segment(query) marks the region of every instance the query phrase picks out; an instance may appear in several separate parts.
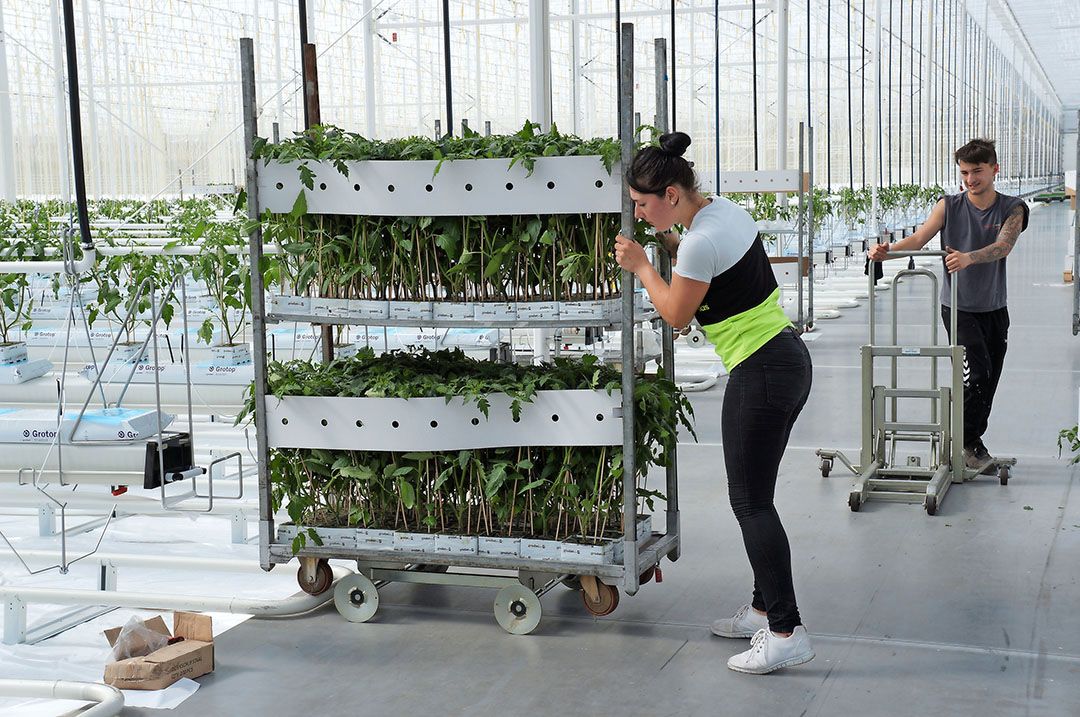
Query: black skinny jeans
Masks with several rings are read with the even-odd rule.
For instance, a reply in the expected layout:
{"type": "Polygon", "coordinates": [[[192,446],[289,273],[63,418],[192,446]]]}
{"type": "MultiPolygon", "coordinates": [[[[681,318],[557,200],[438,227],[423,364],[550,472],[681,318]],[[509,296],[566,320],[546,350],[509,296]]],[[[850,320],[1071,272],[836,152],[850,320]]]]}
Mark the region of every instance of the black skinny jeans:
{"type": "Polygon", "coordinates": [[[801,623],[793,586],[790,549],[787,537],[773,503],[779,465],[793,426],[809,395],[812,379],[812,364],[807,348],[792,328],[787,328],[730,371],[722,411],[722,435],[731,506],[739,523],[754,576],[753,607],[767,613],[770,627],[774,632],[790,632],[801,623]]]}

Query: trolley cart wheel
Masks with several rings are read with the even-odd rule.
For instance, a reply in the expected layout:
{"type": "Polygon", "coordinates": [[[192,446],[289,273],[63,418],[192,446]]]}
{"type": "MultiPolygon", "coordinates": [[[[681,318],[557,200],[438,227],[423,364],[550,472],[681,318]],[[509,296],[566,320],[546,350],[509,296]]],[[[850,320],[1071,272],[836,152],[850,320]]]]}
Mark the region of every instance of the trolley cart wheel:
{"type": "Polygon", "coordinates": [[[362,623],[371,619],[376,613],[379,603],[379,597],[376,587],[372,581],[362,574],[352,574],[339,581],[334,593],[334,600],[335,606],[341,615],[350,622],[362,623]]]}
{"type": "Polygon", "coordinates": [[[1011,472],[1009,466],[1003,465],[998,469],[998,474],[1000,485],[1007,485],[1010,478],[1010,474],[1011,472]]]}
{"type": "Polygon", "coordinates": [[[933,516],[936,514],[937,506],[937,497],[935,496],[927,495],[925,501],[925,508],[928,515],[933,516]]]}
{"type": "Polygon", "coordinates": [[[499,590],[494,601],[494,611],[497,622],[506,632],[516,635],[525,635],[531,633],[539,624],[542,613],[541,603],[535,593],[524,586],[519,584],[511,584],[499,590]]]}
{"type": "Polygon", "coordinates": [[[643,585],[648,583],[652,581],[655,575],[657,566],[653,565],[639,575],[639,585],[643,585]]]}
{"type": "Polygon", "coordinates": [[[832,459],[823,457],[820,462],[820,468],[821,474],[823,478],[827,478],[831,471],[833,464],[832,459]]]}
{"type": "Polygon", "coordinates": [[[580,591],[583,589],[580,576],[574,575],[568,575],[561,580],[561,584],[571,590],[580,591]]]}
{"type": "Polygon", "coordinates": [[[333,582],[333,572],[331,567],[326,559],[319,559],[316,564],[310,580],[306,579],[303,565],[297,570],[297,581],[300,588],[306,593],[313,595],[319,595],[327,591],[331,586],[333,582]]]}
{"type": "Polygon", "coordinates": [[[589,590],[583,590],[581,594],[585,608],[588,612],[594,616],[600,617],[609,615],[616,609],[619,603],[619,594],[618,589],[614,586],[610,586],[597,581],[596,584],[597,593],[595,598],[589,594],[589,590]]]}
{"type": "Polygon", "coordinates": [[[861,494],[857,492],[854,492],[849,495],[849,506],[852,512],[858,512],[861,507],[861,494]]]}

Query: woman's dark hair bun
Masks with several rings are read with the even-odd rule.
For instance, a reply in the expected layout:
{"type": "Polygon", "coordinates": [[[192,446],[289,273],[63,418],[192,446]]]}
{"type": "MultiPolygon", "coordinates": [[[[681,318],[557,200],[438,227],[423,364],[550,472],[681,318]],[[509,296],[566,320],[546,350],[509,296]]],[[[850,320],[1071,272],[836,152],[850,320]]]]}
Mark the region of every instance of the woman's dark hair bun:
{"type": "Polygon", "coordinates": [[[661,149],[667,154],[678,157],[682,157],[691,143],[690,136],[682,132],[673,132],[661,135],[659,142],[661,149]]]}

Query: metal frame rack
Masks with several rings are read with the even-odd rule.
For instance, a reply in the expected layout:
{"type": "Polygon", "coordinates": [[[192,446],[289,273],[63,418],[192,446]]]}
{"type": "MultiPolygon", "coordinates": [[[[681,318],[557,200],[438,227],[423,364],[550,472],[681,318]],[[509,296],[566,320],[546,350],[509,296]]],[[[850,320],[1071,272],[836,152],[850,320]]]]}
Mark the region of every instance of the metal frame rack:
{"type": "MultiPolygon", "coordinates": [[[[835,459],[839,459],[855,476],[848,501],[851,511],[858,511],[865,502],[872,499],[912,503],[922,502],[928,515],[935,515],[951,485],[974,479],[981,472],[965,468],[962,441],[956,439],[957,430],[962,434],[964,422],[964,347],[954,342],[957,335],[956,311],[951,312],[950,344],[938,344],[937,317],[939,313],[938,276],[929,269],[909,268],[897,272],[891,280],[891,331],[889,344],[876,344],[873,272],[868,272],[869,296],[869,342],[861,348],[862,376],[862,445],[859,464],[853,464],[842,451],[835,449],[818,449],[822,477],[829,477],[835,459]],[[898,303],[896,285],[903,277],[927,277],[933,289],[929,311],[931,343],[923,346],[900,345],[898,334],[898,303]],[[913,358],[930,358],[930,386],[926,388],[903,388],[898,386],[898,359],[913,358]],[[900,421],[897,407],[901,400],[929,400],[931,419],[927,422],[900,421]],[[930,465],[922,466],[920,457],[912,456],[902,465],[896,465],[897,447],[905,443],[924,443],[929,445],[930,465]],[[891,365],[889,386],[874,384],[874,359],[888,357],[891,365]],[[950,359],[950,385],[939,386],[937,362],[941,358],[950,359]]],[[[1001,485],[1007,484],[1015,458],[998,458],[990,465],[996,468],[1001,485]]],[[[889,253],[889,257],[945,257],[945,251],[901,251],[889,253]]],[[[951,306],[957,306],[958,277],[954,275],[951,284],[951,306]]]]}
{"type": "MultiPolygon", "coordinates": [[[[499,588],[495,603],[495,618],[508,633],[527,634],[537,626],[541,613],[539,597],[559,583],[582,589],[586,610],[595,615],[609,614],[618,603],[619,587],[631,596],[654,575],[654,569],[665,556],[674,561],[681,551],[676,467],[673,459],[666,473],[666,530],[638,537],[634,432],[635,338],[634,276],[622,273],[621,320],[614,328],[621,328],[622,388],[619,405],[609,405],[610,422],[603,409],[586,409],[606,426],[607,440],[592,445],[621,445],[623,449],[623,535],[621,561],[597,563],[477,554],[455,554],[425,550],[391,551],[355,547],[307,546],[294,553],[290,543],[276,541],[268,458],[272,446],[304,447],[295,441],[275,444],[283,422],[281,411],[294,410],[286,402],[267,401],[266,324],[286,317],[266,314],[260,264],[263,251],[261,232],[257,227],[250,236],[255,388],[260,506],[260,562],[265,571],[300,557],[299,582],[308,593],[327,591],[332,583],[328,559],[356,560],[359,572],[340,581],[335,589],[335,604],[349,621],[364,622],[376,614],[379,587],[391,581],[499,588]],[[502,575],[474,573],[475,568],[511,571],[502,575]],[[451,566],[463,571],[446,573],[451,566]]],[[[259,164],[250,157],[257,129],[253,43],[247,38],[240,40],[249,216],[258,219],[267,185],[260,187],[259,164]]],[[[623,168],[631,161],[633,148],[633,25],[625,23],[620,26],[620,129],[623,168]]],[[[339,425],[361,425],[332,411],[344,410],[345,402],[379,399],[330,399],[319,408],[321,420],[311,415],[307,424],[299,418],[304,435],[317,434],[321,422],[324,437],[339,425]]],[[[593,322],[570,318],[559,320],[513,320],[513,327],[580,326],[591,323],[611,326],[612,321],[593,322]]],[[[622,233],[632,237],[634,226],[633,207],[620,178],[622,233]]],[[[500,322],[464,319],[457,321],[421,322],[426,326],[499,326],[500,322]]],[[[663,348],[665,369],[673,362],[672,329],[665,326],[663,348]]],[[[568,396],[564,416],[586,411],[568,396]]],[[[321,323],[365,323],[361,320],[309,317],[321,323]]],[[[457,440],[462,433],[451,426],[442,440],[457,440]]],[[[562,443],[574,443],[577,438],[563,428],[562,443]]],[[[526,409],[522,414],[523,423],[516,434],[525,439],[526,409]]],[[[413,431],[412,441],[430,441],[413,431]]],[[[351,449],[369,447],[358,445],[353,435],[351,449]]],[[[418,203],[430,214],[431,205],[418,203]]],[[[533,212],[545,206],[537,202],[533,212]]],[[[399,432],[408,441],[408,431],[399,432]]]]}

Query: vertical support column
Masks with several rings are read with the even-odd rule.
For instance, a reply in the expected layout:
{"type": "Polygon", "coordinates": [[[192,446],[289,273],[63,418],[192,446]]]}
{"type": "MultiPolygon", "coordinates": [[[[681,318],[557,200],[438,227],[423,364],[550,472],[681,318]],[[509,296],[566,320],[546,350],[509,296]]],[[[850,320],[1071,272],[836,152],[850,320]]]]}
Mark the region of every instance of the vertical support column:
{"type": "MultiPolygon", "coordinates": [[[[815,237],[814,222],[814,183],[815,179],[814,144],[814,129],[812,125],[807,128],[808,183],[809,196],[806,204],[808,249],[807,254],[807,310],[805,330],[810,332],[814,327],[814,310],[813,310],[815,237]]],[[[803,181],[800,171],[800,184],[803,181]]]]}
{"type": "Polygon", "coordinates": [[[11,96],[6,55],[6,37],[4,23],[3,7],[0,3],[0,201],[14,202],[16,197],[16,177],[14,161],[14,138],[11,109],[11,96]]]}
{"type": "MultiPolygon", "coordinates": [[[[111,113],[113,105],[110,76],[109,63],[110,44],[107,38],[107,20],[105,12],[105,2],[100,2],[99,7],[99,40],[101,51],[104,92],[104,105],[111,113]]],[[[118,173],[113,162],[116,152],[110,152],[114,157],[109,157],[108,170],[106,176],[110,176],[110,186],[102,185],[97,189],[101,194],[117,193],[116,177],[118,173]]],[[[116,136],[109,136],[107,142],[110,147],[116,147],[116,136]]],[[[99,155],[99,162],[106,170],[106,164],[103,160],[108,155],[99,155]]],[[[105,129],[107,133],[112,122],[106,117],[105,129]]]]}
{"type": "MultiPolygon", "coordinates": [[[[529,5],[530,112],[530,120],[539,123],[544,132],[550,129],[552,118],[551,85],[550,24],[550,0],[530,0],[529,5]]],[[[550,341],[553,332],[549,329],[539,328],[533,331],[534,363],[545,363],[551,360],[550,341]]],[[[576,24],[578,20],[573,18],[571,22],[576,24]]]]}
{"type": "Polygon", "coordinates": [[[265,570],[271,569],[269,546],[274,533],[273,513],[268,464],[269,453],[266,429],[266,377],[267,361],[264,288],[261,270],[262,248],[261,226],[256,223],[260,213],[256,162],[252,157],[254,141],[258,131],[257,122],[254,46],[251,38],[241,38],[240,43],[241,81],[242,91],[246,181],[248,212],[253,228],[249,238],[249,257],[251,264],[251,300],[256,434],[260,518],[259,525],[260,565],[265,570]]]}
{"type": "Polygon", "coordinates": [[[529,0],[529,46],[530,68],[530,103],[532,120],[539,123],[544,131],[549,130],[552,120],[551,90],[550,9],[550,0],[529,0]]]}
{"type": "Polygon", "coordinates": [[[580,120],[581,107],[580,86],[581,42],[580,21],[577,17],[579,10],[579,0],[570,0],[570,13],[571,71],[572,121],[572,132],[576,135],[581,135],[580,120]]]}
{"type": "MultiPolygon", "coordinates": [[[[1072,332],[1074,336],[1080,333],[1080,212],[1074,212],[1073,293],[1073,321],[1072,332]]],[[[1074,191],[1080,194],[1080,110],[1078,110],[1076,128],[1077,140],[1075,146],[1076,153],[1074,169],[1074,191]]],[[[1075,197],[1074,202],[1079,201],[1075,197]]]]}
{"type": "Polygon", "coordinates": [[[54,79],[54,101],[57,149],[58,185],[62,201],[69,204],[71,197],[70,174],[71,163],[69,149],[68,123],[66,111],[64,68],[64,50],[61,35],[59,12],[57,5],[60,0],[48,0],[50,9],[50,23],[53,41],[54,79]]]}
{"type": "Polygon", "coordinates": [[[363,35],[364,47],[365,86],[366,132],[369,138],[375,138],[377,129],[376,88],[375,47],[375,24],[373,14],[372,0],[364,0],[363,6],[364,18],[364,31],[363,35]]]}
{"type": "MultiPolygon", "coordinates": [[[[94,168],[94,193],[98,198],[102,193],[102,146],[98,145],[97,128],[97,100],[94,91],[94,54],[91,49],[90,38],[90,2],[82,2],[82,41],[86,72],[86,112],[90,117],[90,145],[93,151],[91,162],[94,168]]],[[[3,127],[0,127],[0,134],[3,134],[3,127]]]]}
{"type": "Polygon", "coordinates": [[[788,98],[789,11],[789,0],[777,0],[778,45],[777,66],[778,73],[777,96],[777,170],[783,170],[787,168],[787,155],[788,151],[787,140],[788,98]]]}
{"type": "MultiPolygon", "coordinates": [[[[928,99],[932,96],[934,59],[937,35],[934,31],[935,11],[936,2],[930,1],[928,5],[925,28],[921,29],[921,33],[927,40],[927,48],[920,48],[921,53],[925,49],[926,61],[925,72],[921,73],[920,105],[921,123],[923,130],[920,134],[920,183],[927,185],[931,183],[930,164],[927,160],[929,156],[931,138],[930,125],[930,117],[931,103],[928,99]]],[[[924,66],[920,58],[920,67],[924,66]]]]}
{"type": "MultiPolygon", "coordinates": [[[[665,38],[655,38],[654,45],[656,126],[661,134],[668,132],[671,128],[668,109],[667,43],[665,38]]],[[[677,466],[677,440],[668,457],[668,464],[665,469],[666,483],[666,534],[671,535],[681,534],[678,501],[677,466]]],[[[662,322],[662,368],[667,379],[674,380],[674,335],[673,328],[668,322],[662,322]]],[[[660,276],[666,281],[670,283],[672,270],[671,257],[666,250],[661,248],[657,252],[660,276]]],[[[681,537],[668,554],[669,559],[677,560],[681,552],[681,537]]],[[[672,416],[673,425],[677,424],[672,416]]]]}
{"type": "MultiPolygon", "coordinates": [[[[274,67],[275,87],[277,91],[275,120],[274,125],[278,128],[284,121],[284,104],[286,93],[283,88],[282,55],[282,44],[280,26],[280,0],[273,0],[273,19],[274,67]]],[[[273,142],[277,143],[279,139],[275,137],[273,142]]]]}
{"type": "Polygon", "coordinates": [[[882,228],[879,216],[880,210],[879,206],[878,187],[880,180],[880,165],[882,140],[881,95],[881,42],[882,38],[881,25],[881,12],[882,4],[879,0],[875,5],[874,79],[874,97],[871,127],[874,134],[874,139],[871,146],[871,219],[874,224],[873,235],[880,242],[882,228]]]}
{"type": "MultiPolygon", "coordinates": [[[[803,267],[803,262],[805,254],[804,237],[806,230],[806,199],[804,190],[803,175],[804,171],[805,123],[800,122],[798,132],[798,177],[799,187],[798,191],[797,252],[796,274],[797,280],[797,328],[800,333],[804,332],[806,328],[803,299],[804,290],[803,267]]],[[[777,240],[778,244],[782,241],[778,235],[777,240]]]]}
{"type": "MultiPolygon", "coordinates": [[[[634,328],[634,296],[635,276],[623,269],[621,285],[622,299],[621,352],[622,365],[623,453],[624,591],[630,595],[636,594],[639,586],[638,559],[636,537],[636,484],[634,398],[636,359],[634,328]]],[[[620,83],[620,134],[622,167],[629,167],[634,151],[634,28],[632,23],[622,23],[619,28],[620,58],[619,69],[620,83]]],[[[625,182],[622,190],[621,231],[624,236],[634,237],[634,211],[625,182]]]]}

